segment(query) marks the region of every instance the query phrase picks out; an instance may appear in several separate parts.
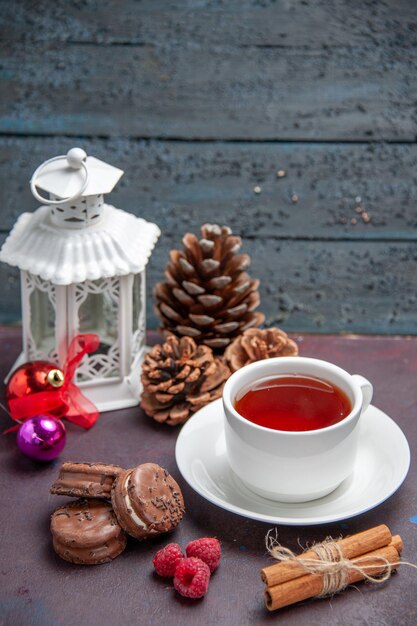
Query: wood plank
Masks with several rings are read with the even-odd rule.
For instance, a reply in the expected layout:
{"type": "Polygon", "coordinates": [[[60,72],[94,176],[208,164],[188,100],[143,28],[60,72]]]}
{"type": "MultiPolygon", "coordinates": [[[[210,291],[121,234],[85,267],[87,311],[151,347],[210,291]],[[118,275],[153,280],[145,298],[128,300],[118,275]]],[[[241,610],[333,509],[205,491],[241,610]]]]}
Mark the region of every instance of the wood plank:
{"type": "MultiPolygon", "coordinates": [[[[20,279],[18,270],[0,262],[0,282],[1,286],[0,309],[0,323],[11,324],[18,323],[21,319],[20,279]]],[[[0,237],[0,246],[2,245],[5,239],[5,235],[1,234],[0,237]]]]}
{"type": "Polygon", "coordinates": [[[0,131],[4,133],[90,135],[210,139],[367,140],[414,141],[416,133],[415,95],[417,84],[417,53],[413,2],[403,0],[400,6],[369,6],[369,15],[361,3],[345,3],[340,0],[333,7],[324,2],[311,4],[279,2],[254,8],[248,1],[241,12],[235,1],[230,8],[193,2],[163,10],[161,3],[140,5],[132,1],[120,7],[114,0],[103,12],[103,2],[96,2],[78,5],[67,11],[68,3],[60,2],[51,11],[33,10],[32,2],[26,2],[15,12],[14,4],[7,9],[13,16],[9,41],[4,41],[0,58],[3,96],[0,108],[0,131]]]}
{"type": "Polygon", "coordinates": [[[198,232],[200,225],[206,222],[228,223],[235,232],[247,237],[354,239],[417,239],[417,145],[304,144],[284,143],[275,144],[114,140],[60,138],[0,138],[0,187],[1,191],[0,230],[9,231],[20,212],[34,210],[38,204],[31,195],[28,182],[35,168],[46,159],[65,152],[74,145],[80,144],[87,152],[126,170],[124,177],[106,201],[159,224],[163,232],[181,237],[187,231],[198,232]],[[358,206],[365,208],[370,218],[367,224],[354,209],[358,206]],[[280,169],[285,170],[287,176],[278,179],[276,173],[280,169]],[[256,185],[261,186],[261,194],[253,193],[256,185]],[[290,200],[294,193],[299,197],[297,203],[290,200]]]}
{"type": "Polygon", "coordinates": [[[286,47],[321,47],[367,45],[395,42],[400,34],[407,35],[415,29],[415,3],[411,0],[398,0],[394,3],[353,0],[347,4],[344,0],[318,0],[311,2],[304,0],[257,2],[253,0],[178,0],[168,2],[164,0],[119,0],[92,0],[69,3],[65,0],[55,0],[53,4],[44,0],[21,0],[15,6],[6,0],[0,0],[2,20],[8,26],[3,35],[5,40],[79,42],[105,44],[127,44],[161,46],[172,44],[286,47]]]}
{"type": "MultiPolygon", "coordinates": [[[[267,315],[266,324],[279,326],[293,332],[342,332],[388,334],[417,334],[417,278],[416,267],[417,255],[415,244],[405,243],[366,242],[278,241],[273,239],[259,238],[255,240],[245,240],[243,249],[252,256],[251,275],[261,279],[261,310],[267,315]]],[[[148,328],[157,328],[158,322],[153,311],[151,291],[156,282],[162,279],[170,248],[181,246],[180,237],[163,235],[149,263],[148,276],[148,328]]],[[[18,320],[20,316],[18,272],[1,263],[0,268],[0,283],[3,287],[2,297],[0,301],[0,323],[8,323],[18,320]]],[[[4,234],[0,239],[1,244],[4,239],[4,234]]]]}

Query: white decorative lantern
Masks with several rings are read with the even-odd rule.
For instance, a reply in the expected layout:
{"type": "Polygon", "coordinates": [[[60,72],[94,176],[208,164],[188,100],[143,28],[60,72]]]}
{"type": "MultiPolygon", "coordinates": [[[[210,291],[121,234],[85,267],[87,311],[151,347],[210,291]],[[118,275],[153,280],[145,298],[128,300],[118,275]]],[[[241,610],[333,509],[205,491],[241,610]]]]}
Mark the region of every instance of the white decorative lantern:
{"type": "Polygon", "coordinates": [[[42,164],[33,175],[31,182],[32,193],[44,204],[32,214],[25,213],[20,216],[0,252],[0,260],[19,268],[21,272],[23,338],[23,351],[14,367],[24,362],[40,359],[63,365],[71,338],[80,333],[97,333],[100,338],[100,346],[97,352],[85,356],[77,371],[75,382],[100,411],[113,410],[138,404],[140,393],[140,367],[145,347],[145,267],[161,231],[156,225],[104,203],[103,194],[110,193],[123,174],[121,170],[86,154],[81,148],[73,148],[64,156],[56,157],[42,164]],[[48,200],[39,195],[37,188],[49,193],[48,200]]]}

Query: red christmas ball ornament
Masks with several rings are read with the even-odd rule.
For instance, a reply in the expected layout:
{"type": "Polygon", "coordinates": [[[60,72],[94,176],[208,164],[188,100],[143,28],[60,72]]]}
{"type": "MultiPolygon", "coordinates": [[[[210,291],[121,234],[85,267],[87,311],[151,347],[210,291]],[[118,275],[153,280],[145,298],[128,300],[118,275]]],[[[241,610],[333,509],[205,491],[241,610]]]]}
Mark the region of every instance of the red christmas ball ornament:
{"type": "MultiPolygon", "coordinates": [[[[56,417],[64,417],[70,421],[84,428],[90,429],[100,416],[96,406],[85,396],[73,381],[77,368],[85,355],[97,350],[100,343],[99,336],[94,334],[83,334],[76,336],[71,340],[62,369],[58,368],[55,364],[41,360],[36,360],[24,363],[12,373],[6,387],[6,397],[10,417],[19,423],[38,415],[44,415],[56,417]]],[[[16,426],[5,432],[11,432],[19,427],[16,426]]]]}
{"type": "MultiPolygon", "coordinates": [[[[32,396],[31,401],[36,402],[36,394],[43,392],[53,392],[47,395],[54,398],[53,402],[48,402],[47,413],[59,417],[65,415],[68,407],[67,405],[59,394],[52,394],[63,385],[65,380],[63,372],[54,364],[46,361],[36,360],[34,361],[25,363],[16,369],[11,375],[6,386],[6,398],[9,408],[13,415],[13,401],[28,396],[32,396]]],[[[42,406],[38,406],[36,410],[42,410],[42,406]]],[[[44,394],[42,398],[48,398],[44,394]]]]}

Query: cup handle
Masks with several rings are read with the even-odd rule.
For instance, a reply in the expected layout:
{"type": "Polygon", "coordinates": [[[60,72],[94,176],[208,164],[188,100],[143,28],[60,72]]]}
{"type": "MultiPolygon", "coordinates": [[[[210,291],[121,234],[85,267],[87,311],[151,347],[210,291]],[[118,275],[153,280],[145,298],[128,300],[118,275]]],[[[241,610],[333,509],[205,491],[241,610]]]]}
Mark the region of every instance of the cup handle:
{"type": "Polygon", "coordinates": [[[354,374],[352,377],[356,380],[360,387],[363,395],[363,403],[362,412],[366,411],[370,404],[373,396],[373,387],[371,383],[367,379],[360,375],[354,374]]]}

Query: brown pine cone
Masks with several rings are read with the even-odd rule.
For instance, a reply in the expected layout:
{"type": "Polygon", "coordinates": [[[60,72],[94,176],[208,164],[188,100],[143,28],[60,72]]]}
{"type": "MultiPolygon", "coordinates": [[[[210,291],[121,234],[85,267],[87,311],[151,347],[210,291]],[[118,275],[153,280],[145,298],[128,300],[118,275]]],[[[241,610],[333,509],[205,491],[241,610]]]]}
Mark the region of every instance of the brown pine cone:
{"type": "Polygon", "coordinates": [[[232,372],[234,372],[245,365],[259,360],[276,357],[298,355],[298,347],[296,343],[288,337],[285,332],[277,328],[261,329],[253,328],[247,330],[240,336],[235,339],[226,349],[224,356],[232,372]]]}
{"type": "Polygon", "coordinates": [[[196,411],[208,403],[221,397],[224,384],[231,372],[222,358],[215,357],[208,346],[201,345],[197,346],[191,337],[178,338],[170,334],[163,344],[154,346],[144,359],[141,378],[143,386],[143,392],[141,400],[141,406],[146,413],[158,422],[164,422],[170,425],[176,425],[184,423],[196,411]]]}
{"type": "Polygon", "coordinates": [[[202,239],[188,232],[183,239],[184,251],[172,250],[165,274],[167,281],[156,285],[154,291],[157,313],[161,319],[163,332],[180,336],[190,336],[199,344],[204,344],[214,349],[222,351],[233,339],[248,328],[259,326],[264,320],[264,314],[254,311],[261,302],[258,291],[259,281],[252,279],[245,271],[250,263],[250,257],[246,254],[237,254],[242,244],[240,237],[234,236],[229,227],[206,224],[201,227],[202,239]]]}

